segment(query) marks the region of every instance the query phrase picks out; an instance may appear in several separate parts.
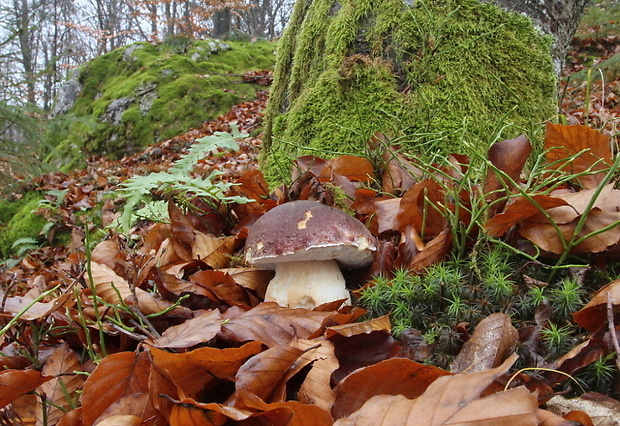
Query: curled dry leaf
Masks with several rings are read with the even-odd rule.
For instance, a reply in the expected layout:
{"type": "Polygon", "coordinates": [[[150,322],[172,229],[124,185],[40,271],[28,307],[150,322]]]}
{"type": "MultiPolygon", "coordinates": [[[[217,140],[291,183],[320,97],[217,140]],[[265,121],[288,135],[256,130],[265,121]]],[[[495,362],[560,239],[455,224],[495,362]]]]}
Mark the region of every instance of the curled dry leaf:
{"type": "Polygon", "coordinates": [[[546,379],[547,383],[553,386],[568,379],[567,375],[558,373],[561,372],[571,375],[577,371],[591,364],[606,355],[607,346],[603,340],[599,339],[590,339],[572,348],[569,352],[550,364],[546,366],[546,370],[541,373],[546,379]]]}
{"type": "Polygon", "coordinates": [[[335,326],[327,327],[325,335],[328,339],[336,334],[346,337],[362,334],[367,334],[373,331],[382,331],[391,332],[391,325],[389,315],[385,315],[380,317],[361,322],[355,322],[347,324],[343,324],[335,326]]]}
{"type": "Polygon", "coordinates": [[[460,352],[450,367],[451,372],[456,373],[464,373],[468,374],[490,369],[499,366],[503,361],[509,349],[518,342],[519,338],[518,331],[512,325],[510,317],[506,314],[502,313],[496,313],[490,315],[481,321],[476,328],[472,336],[463,346],[460,352]]]}
{"type": "Polygon", "coordinates": [[[419,396],[439,377],[451,374],[434,366],[420,364],[411,360],[403,358],[391,358],[370,366],[356,370],[340,382],[334,389],[336,397],[332,414],[336,420],[348,416],[357,410],[374,395],[402,395],[406,398],[415,398],[419,396]]]}
{"type": "MultiPolygon", "coordinates": [[[[235,377],[235,384],[236,394],[243,392],[249,392],[259,397],[262,401],[269,402],[282,402],[286,400],[286,394],[285,390],[287,374],[304,351],[288,345],[278,345],[272,347],[261,353],[249,358],[247,362],[240,367],[235,377]]],[[[236,403],[228,405],[238,405],[236,403]]]]}
{"type": "Polygon", "coordinates": [[[19,397],[33,390],[53,378],[46,376],[40,372],[32,370],[6,370],[0,372],[0,408],[5,406],[17,399],[19,397]]]}
{"type": "Polygon", "coordinates": [[[77,400],[77,391],[82,389],[84,382],[83,376],[78,374],[82,369],[76,354],[66,343],[62,343],[53,352],[43,367],[42,373],[54,378],[40,386],[40,392],[45,395],[45,400],[49,403],[38,406],[37,413],[37,421],[44,425],[44,418],[48,425],[55,424],[63,417],[65,412],[71,409],[72,401],[77,400]],[[44,416],[43,409],[46,411],[44,416]]]}
{"type": "Polygon", "coordinates": [[[161,336],[153,342],[153,346],[160,348],[188,348],[199,344],[208,342],[215,337],[221,328],[221,316],[219,311],[215,310],[211,310],[204,313],[179,325],[170,327],[163,332],[161,336]]]}
{"type": "Polygon", "coordinates": [[[580,310],[573,314],[574,321],[580,326],[592,333],[596,332],[607,327],[607,308],[608,292],[610,298],[614,313],[617,313],[620,309],[620,280],[616,280],[606,285],[597,291],[589,302],[580,310]]]}

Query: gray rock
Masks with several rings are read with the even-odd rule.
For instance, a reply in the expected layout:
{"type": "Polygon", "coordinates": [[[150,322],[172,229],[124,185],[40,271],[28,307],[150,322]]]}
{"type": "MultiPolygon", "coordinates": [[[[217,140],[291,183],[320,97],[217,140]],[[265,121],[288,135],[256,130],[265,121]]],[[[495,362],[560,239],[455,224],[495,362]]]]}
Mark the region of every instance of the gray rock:
{"type": "Polygon", "coordinates": [[[79,81],[80,69],[76,68],[69,72],[68,79],[60,88],[50,116],[54,117],[68,112],[73,106],[82,89],[82,85],[79,81]]]}
{"type": "Polygon", "coordinates": [[[121,118],[123,114],[127,109],[129,105],[134,101],[134,97],[124,97],[115,100],[110,103],[106,109],[106,112],[101,116],[101,120],[112,124],[117,125],[121,123],[121,118]]]}

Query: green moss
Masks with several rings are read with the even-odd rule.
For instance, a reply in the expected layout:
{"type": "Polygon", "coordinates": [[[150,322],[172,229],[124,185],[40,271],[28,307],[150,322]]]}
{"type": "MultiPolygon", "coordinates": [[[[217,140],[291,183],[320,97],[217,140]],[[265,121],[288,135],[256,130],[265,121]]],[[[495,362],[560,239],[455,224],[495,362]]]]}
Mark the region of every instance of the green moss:
{"type": "Polygon", "coordinates": [[[46,219],[34,213],[37,208],[37,204],[42,198],[37,192],[29,192],[23,199],[15,201],[2,201],[0,204],[1,217],[0,238],[0,259],[4,259],[14,254],[13,243],[22,238],[40,239],[39,234],[43,227],[47,223],[46,219]]]}
{"type": "Polygon", "coordinates": [[[372,132],[379,130],[398,135],[427,135],[424,143],[434,150],[464,152],[464,146],[486,146],[486,139],[496,136],[498,128],[509,127],[503,132],[507,138],[516,135],[555,115],[555,77],[549,52],[549,40],[539,35],[525,17],[507,13],[490,4],[481,4],[475,0],[434,2],[417,0],[411,8],[399,0],[316,0],[297,3],[287,30],[281,41],[268,110],[266,116],[267,132],[262,159],[263,170],[272,184],[287,180],[291,159],[300,155],[313,154],[328,157],[340,152],[360,154],[372,132]]]}
{"type": "Polygon", "coordinates": [[[253,97],[263,87],[242,82],[239,75],[249,70],[272,68],[274,63],[274,44],[267,42],[225,42],[229,49],[219,41],[168,40],[161,44],[138,43],[121,48],[97,58],[81,67],[79,80],[84,88],[68,115],[58,120],[64,122],[48,135],[47,142],[55,148],[47,160],[65,169],[68,161],[78,164],[85,152],[117,157],[137,151],[145,146],[182,133],[227,111],[231,105],[253,97]],[[109,106],[124,99],[127,107],[117,118],[109,115],[109,106]]]}

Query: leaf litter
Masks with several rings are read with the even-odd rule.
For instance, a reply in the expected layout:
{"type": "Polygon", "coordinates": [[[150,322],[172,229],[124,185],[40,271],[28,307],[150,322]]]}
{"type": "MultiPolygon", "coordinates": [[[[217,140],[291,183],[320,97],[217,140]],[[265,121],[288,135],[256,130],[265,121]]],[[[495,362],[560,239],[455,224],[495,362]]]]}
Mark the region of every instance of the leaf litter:
{"type": "MultiPolygon", "coordinates": [[[[581,311],[573,313],[575,322],[592,334],[590,338],[553,363],[540,378],[509,372],[517,357],[510,352],[528,340],[505,313],[492,314],[476,325],[471,336],[466,336],[449,371],[412,360],[402,342],[393,339],[389,317],[366,319],[362,307],[328,304],[312,311],[286,308],[261,300],[273,272],[248,267],[239,259],[248,227],[256,218],[277,205],[296,199],[309,199],[345,208],[365,223],[381,243],[374,264],[354,278],[360,287],[376,274],[391,275],[397,266],[419,272],[446,259],[452,243],[449,216],[459,206],[470,206],[480,194],[492,208],[484,228],[494,237],[517,233],[544,252],[559,256],[566,252],[613,255],[620,240],[617,190],[604,178],[612,160],[605,137],[578,126],[547,125],[548,175],[558,171],[580,175],[550,191],[523,194],[518,188],[531,147],[524,137],[503,141],[490,148],[489,159],[493,165],[478,195],[456,191],[458,201],[448,196],[466,172],[470,159],[459,155],[450,156],[450,165],[430,178],[421,165],[394,150],[388,137],[377,133],[369,143],[383,152],[384,166],[378,176],[368,160],[352,156],[340,156],[328,161],[312,156],[298,158],[292,185],[269,192],[265,180],[255,166],[258,138],[244,139],[238,152],[200,161],[196,171],[219,168],[224,178],[238,183],[231,191],[254,201],[232,206],[228,212],[203,205],[193,211],[184,211],[168,200],[169,223],[138,223],[132,230],[133,242],[112,233],[86,256],[83,232],[72,228],[73,243],[65,247],[46,247],[35,251],[4,273],[13,284],[2,296],[3,333],[0,341],[4,371],[0,372],[0,403],[5,417],[30,422],[67,425],[116,424],[190,425],[240,423],[319,425],[334,424],[568,424],[565,419],[539,407],[560,388],[554,389],[570,375],[610,353],[606,326],[620,304],[617,281],[602,288],[581,311]],[[32,391],[44,400],[33,408],[27,398],[32,391]],[[332,187],[340,188],[348,197],[340,205],[332,187]],[[59,285],[60,296],[36,297],[59,285]],[[231,211],[235,220],[231,225],[222,218],[231,211]],[[82,355],[85,347],[92,348],[90,359],[82,355]]],[[[75,214],[76,205],[97,205],[97,191],[113,191],[121,177],[167,169],[195,139],[214,131],[227,131],[234,122],[245,132],[259,124],[262,99],[241,105],[217,121],[118,162],[93,158],[88,169],[71,175],[57,173],[38,180],[39,189],[68,188],[71,195],[60,207],[65,226],[81,223],[75,214]]],[[[106,199],[103,218],[118,217],[119,201],[106,199]]],[[[459,212],[459,220],[467,225],[473,219],[465,212],[459,212]]]]}

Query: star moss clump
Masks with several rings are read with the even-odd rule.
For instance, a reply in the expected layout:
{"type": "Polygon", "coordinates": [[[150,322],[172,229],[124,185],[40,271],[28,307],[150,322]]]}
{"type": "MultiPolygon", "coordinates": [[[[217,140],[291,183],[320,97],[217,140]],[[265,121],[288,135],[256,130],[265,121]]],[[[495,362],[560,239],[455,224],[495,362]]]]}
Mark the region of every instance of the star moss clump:
{"type": "Polygon", "coordinates": [[[310,2],[298,2],[278,50],[278,56],[266,119],[267,131],[262,161],[263,169],[272,185],[288,180],[292,157],[311,154],[327,158],[340,153],[359,154],[365,152],[365,143],[376,130],[410,140],[409,151],[417,151],[423,146],[434,151],[465,152],[464,147],[481,147],[501,130],[502,136],[511,137],[527,132],[556,113],[556,80],[550,54],[550,39],[540,34],[526,17],[504,11],[492,4],[482,4],[475,0],[418,1],[386,0],[314,0],[310,2]]]}

